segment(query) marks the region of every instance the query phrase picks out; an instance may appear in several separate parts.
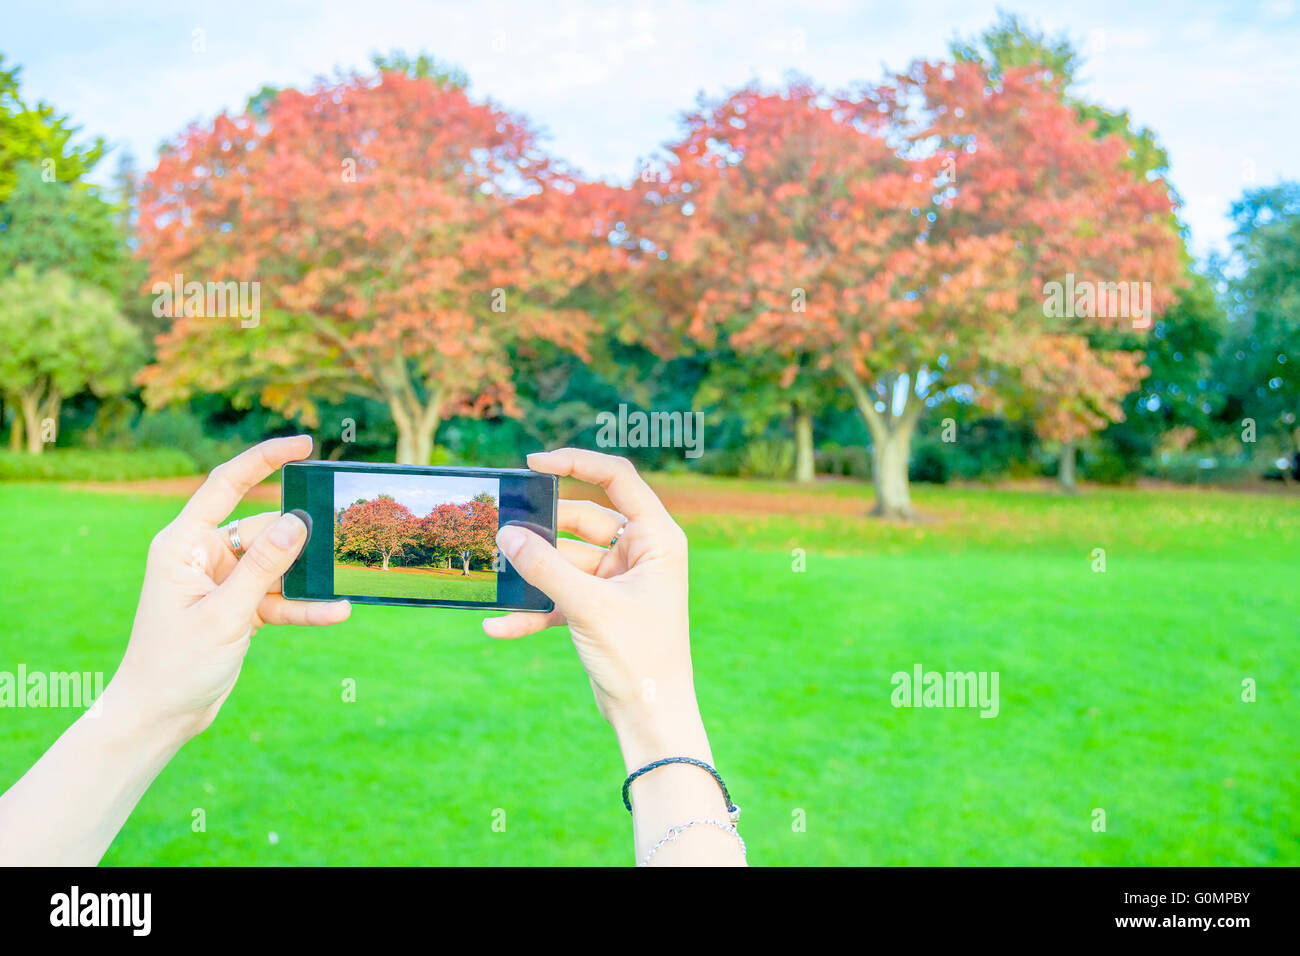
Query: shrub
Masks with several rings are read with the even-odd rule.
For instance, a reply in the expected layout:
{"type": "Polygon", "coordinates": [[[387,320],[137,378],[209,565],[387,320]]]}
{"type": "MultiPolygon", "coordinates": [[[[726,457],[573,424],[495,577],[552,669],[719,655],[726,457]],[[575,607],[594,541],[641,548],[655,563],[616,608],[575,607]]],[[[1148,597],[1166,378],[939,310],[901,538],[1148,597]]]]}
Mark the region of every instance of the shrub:
{"type": "Polygon", "coordinates": [[[1104,446],[1090,453],[1084,453],[1080,471],[1086,479],[1102,484],[1113,485],[1136,484],[1137,476],[1129,460],[1112,448],[1104,446]]]}
{"type": "Polygon", "coordinates": [[[1247,456],[1230,456],[1207,451],[1189,451],[1182,452],[1168,452],[1161,455],[1152,468],[1153,475],[1161,479],[1185,484],[1224,485],[1249,483],[1258,479],[1266,469],[1266,465],[1247,456]]]}
{"type": "Polygon", "coordinates": [[[132,438],[134,447],[143,451],[177,450],[188,456],[200,472],[206,472],[243,450],[249,444],[236,435],[219,440],[206,433],[203,423],[188,409],[167,409],[162,411],[142,413],[134,428],[132,438]]]}
{"type": "Polygon", "coordinates": [[[871,478],[871,454],[865,446],[856,445],[844,446],[833,443],[827,443],[816,450],[816,469],[819,473],[852,477],[868,480],[871,478]]]}
{"type": "Polygon", "coordinates": [[[782,479],[788,478],[793,474],[795,456],[792,441],[776,439],[761,439],[749,443],[740,454],[738,465],[739,474],[743,477],[782,479]]]}
{"type": "Polygon", "coordinates": [[[951,470],[948,456],[943,448],[933,442],[923,442],[916,449],[909,467],[909,479],[914,482],[938,484],[947,484],[951,470]]]}
{"type": "Polygon", "coordinates": [[[712,449],[701,457],[690,461],[687,465],[687,470],[706,475],[733,477],[739,474],[739,456],[735,449],[712,449]]]}

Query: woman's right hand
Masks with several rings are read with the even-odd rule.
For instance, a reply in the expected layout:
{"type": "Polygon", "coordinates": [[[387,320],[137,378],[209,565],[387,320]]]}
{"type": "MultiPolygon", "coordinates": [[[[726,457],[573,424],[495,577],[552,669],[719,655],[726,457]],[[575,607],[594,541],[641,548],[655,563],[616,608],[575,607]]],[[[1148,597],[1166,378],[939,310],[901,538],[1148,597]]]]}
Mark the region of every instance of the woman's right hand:
{"type": "MultiPolygon", "coordinates": [[[[538,472],[575,478],[602,486],[617,511],[586,501],[560,501],[557,527],[583,540],[560,539],[556,548],[526,528],[509,525],[500,529],[496,541],[518,574],[554,599],[555,610],[547,614],[517,612],[483,622],[489,636],[515,639],[566,622],[601,712],[615,729],[628,773],[669,756],[693,758],[712,766],[714,761],[695,696],[690,650],[686,537],[633,466],[625,459],[585,450],[567,449],[528,456],[529,467],[538,472]]],[[[728,820],[728,804],[714,778],[700,767],[674,762],[637,776],[630,789],[636,858],[657,865],[745,866],[743,846],[728,820]]]]}
{"type": "Polygon", "coordinates": [[[572,477],[603,487],[616,511],[586,500],[560,500],[557,527],[583,540],[560,539],[556,548],[526,528],[505,525],[496,538],[503,553],[522,577],[554,599],[556,609],[549,613],[516,612],[484,621],[485,632],[495,638],[518,638],[566,622],[602,715],[614,726],[630,762],[669,755],[657,751],[671,747],[707,750],[694,692],[689,636],[687,538],[628,460],[592,451],[568,448],[528,456],[529,468],[542,473],[572,477]]]}

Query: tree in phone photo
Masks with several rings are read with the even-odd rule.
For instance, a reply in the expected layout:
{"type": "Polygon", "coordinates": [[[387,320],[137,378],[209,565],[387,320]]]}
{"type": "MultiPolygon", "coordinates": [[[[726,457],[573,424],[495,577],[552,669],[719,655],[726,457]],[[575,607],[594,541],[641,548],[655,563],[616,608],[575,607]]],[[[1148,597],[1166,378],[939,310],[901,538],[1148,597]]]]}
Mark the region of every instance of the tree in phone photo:
{"type": "Polygon", "coordinates": [[[371,500],[357,502],[345,511],[337,522],[335,547],[336,555],[356,555],[365,560],[382,561],[382,570],[387,571],[393,558],[402,554],[415,540],[416,518],[409,509],[389,496],[381,494],[371,500]]]}
{"type": "Polygon", "coordinates": [[[419,541],[437,553],[460,562],[463,576],[469,576],[471,560],[476,560],[491,564],[496,554],[495,537],[499,521],[499,511],[495,498],[485,491],[463,505],[448,503],[440,505],[419,521],[419,541]]]}

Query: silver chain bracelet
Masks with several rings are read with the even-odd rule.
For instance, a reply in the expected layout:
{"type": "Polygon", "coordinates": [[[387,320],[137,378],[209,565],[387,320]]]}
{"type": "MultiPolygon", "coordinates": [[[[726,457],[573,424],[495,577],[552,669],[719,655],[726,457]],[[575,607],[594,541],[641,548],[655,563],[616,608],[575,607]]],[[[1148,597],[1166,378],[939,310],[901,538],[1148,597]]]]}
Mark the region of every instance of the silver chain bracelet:
{"type": "Polygon", "coordinates": [[[637,865],[641,867],[648,866],[654,854],[666,844],[674,842],[678,836],[692,827],[699,825],[706,825],[714,827],[734,836],[739,842],[743,857],[747,855],[746,843],[739,834],[737,827],[731,823],[724,823],[714,818],[703,818],[670,827],[665,836],[652,846],[643,858],[637,865]]]}

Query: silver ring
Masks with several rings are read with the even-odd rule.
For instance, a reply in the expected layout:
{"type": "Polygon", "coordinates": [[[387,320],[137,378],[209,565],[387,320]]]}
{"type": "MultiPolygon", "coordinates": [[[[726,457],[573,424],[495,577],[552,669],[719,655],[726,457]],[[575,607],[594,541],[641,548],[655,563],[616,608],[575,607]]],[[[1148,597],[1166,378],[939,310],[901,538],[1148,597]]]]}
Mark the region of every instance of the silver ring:
{"type": "Polygon", "coordinates": [[[616,532],[610,542],[609,547],[612,548],[616,545],[627,528],[627,524],[625,522],[616,532]]]}
{"type": "Polygon", "coordinates": [[[232,551],[237,559],[241,558],[245,551],[238,532],[238,528],[239,520],[237,519],[227,526],[227,531],[228,541],[232,551]]]}

